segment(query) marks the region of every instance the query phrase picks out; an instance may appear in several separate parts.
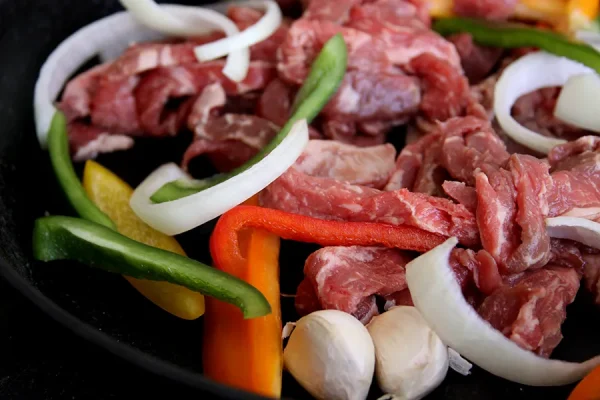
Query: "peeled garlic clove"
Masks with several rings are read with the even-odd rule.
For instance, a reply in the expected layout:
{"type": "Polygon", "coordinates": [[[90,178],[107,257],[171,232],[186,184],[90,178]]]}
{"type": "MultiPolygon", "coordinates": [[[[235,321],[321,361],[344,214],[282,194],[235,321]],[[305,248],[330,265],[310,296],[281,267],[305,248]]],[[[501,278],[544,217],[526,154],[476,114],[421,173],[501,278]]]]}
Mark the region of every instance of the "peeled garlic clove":
{"type": "Polygon", "coordinates": [[[383,392],[408,400],[417,400],[425,396],[437,387],[445,378],[448,368],[448,353],[446,347],[435,333],[429,327],[415,307],[399,306],[373,318],[367,327],[375,346],[376,362],[376,377],[379,385],[383,392]]]}
{"type": "Polygon", "coordinates": [[[297,322],[284,351],[284,363],[286,368],[294,377],[311,395],[320,400],[366,400],[373,377],[375,365],[375,352],[372,340],[366,328],[355,318],[349,314],[335,310],[323,310],[314,312],[302,318],[297,322]]]}

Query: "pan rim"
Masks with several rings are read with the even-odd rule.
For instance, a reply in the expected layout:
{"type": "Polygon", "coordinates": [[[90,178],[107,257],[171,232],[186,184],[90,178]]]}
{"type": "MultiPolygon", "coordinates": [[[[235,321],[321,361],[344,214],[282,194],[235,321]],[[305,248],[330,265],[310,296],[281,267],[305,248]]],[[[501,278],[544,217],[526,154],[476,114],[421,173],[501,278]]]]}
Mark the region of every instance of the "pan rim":
{"type": "Polygon", "coordinates": [[[189,387],[206,391],[221,398],[245,400],[265,400],[269,398],[258,395],[219,383],[207,377],[203,373],[194,372],[170,362],[149,354],[126,343],[119,341],[110,335],[99,330],[75,316],[59,305],[19,274],[11,264],[4,259],[0,257],[0,276],[15,289],[47,315],[79,336],[136,366],[156,375],[161,376],[170,380],[189,387]]]}

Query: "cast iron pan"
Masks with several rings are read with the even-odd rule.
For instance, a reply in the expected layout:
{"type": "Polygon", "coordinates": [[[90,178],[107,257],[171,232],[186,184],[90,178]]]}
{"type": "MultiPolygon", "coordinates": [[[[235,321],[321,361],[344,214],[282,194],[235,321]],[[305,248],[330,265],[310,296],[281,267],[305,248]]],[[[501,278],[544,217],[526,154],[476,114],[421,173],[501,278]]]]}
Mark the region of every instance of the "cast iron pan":
{"type": "MultiPolygon", "coordinates": [[[[121,9],[117,0],[0,0],[0,274],[43,310],[78,334],[141,367],[222,398],[251,399],[258,397],[214,383],[202,375],[201,359],[202,321],[182,321],[162,311],[138,294],[122,277],[70,262],[38,263],[31,258],[31,232],[34,219],[47,213],[74,215],[61,193],[52,173],[47,154],[40,149],[35,136],[32,106],[33,87],[41,65],[52,50],[70,34],[80,27],[121,9]]],[[[476,368],[467,378],[450,372],[445,382],[428,398],[433,399],[528,399],[532,396],[543,396],[548,399],[564,399],[571,388],[531,388],[509,383],[476,368]]],[[[178,162],[192,135],[185,134],[175,139],[138,140],[133,151],[102,156],[97,160],[135,186],[157,166],[168,161],[178,162]]],[[[587,294],[582,291],[574,304],[569,307],[567,321],[562,328],[566,338],[555,352],[555,357],[575,361],[581,361],[600,352],[597,334],[600,329],[600,315],[587,294]]],[[[302,276],[303,259],[316,247],[285,242],[281,250],[282,292],[293,293],[302,276]]],[[[208,239],[213,224],[208,224],[192,232],[178,237],[189,255],[209,264],[208,239]]],[[[288,374],[284,376],[284,397],[298,399],[311,398],[288,374]]],[[[282,298],[285,320],[297,320],[292,299],[282,298]]],[[[374,387],[371,398],[377,398],[380,393],[374,387]]],[[[197,4],[203,1],[178,1],[182,3],[197,4]]],[[[197,166],[196,170],[207,170],[205,165],[197,166]]]]}

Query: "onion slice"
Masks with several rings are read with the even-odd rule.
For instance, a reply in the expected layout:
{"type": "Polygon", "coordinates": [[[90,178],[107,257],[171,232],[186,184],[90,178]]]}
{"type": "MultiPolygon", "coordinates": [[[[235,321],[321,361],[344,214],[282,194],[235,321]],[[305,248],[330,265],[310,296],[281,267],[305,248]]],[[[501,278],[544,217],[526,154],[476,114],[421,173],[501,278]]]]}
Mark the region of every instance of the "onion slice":
{"type": "MultiPolygon", "coordinates": [[[[238,36],[240,32],[235,23],[224,15],[214,10],[198,7],[193,7],[193,14],[187,15],[174,15],[162,6],[158,5],[152,0],[120,0],[122,5],[132,14],[134,18],[143,24],[166,35],[183,36],[197,36],[208,32],[207,25],[212,28],[219,28],[229,37],[238,36]]],[[[242,46],[237,50],[230,52],[223,70],[223,74],[233,81],[240,82],[245,79],[249,68],[250,60],[250,54],[247,46],[242,46]]]]}
{"type": "Polygon", "coordinates": [[[554,238],[567,239],[579,242],[593,248],[600,249],[600,223],[595,222],[584,218],[572,217],[556,217],[546,219],[546,225],[549,236],[554,238]]]}
{"type": "MultiPolygon", "coordinates": [[[[128,12],[120,12],[96,21],[80,29],[63,41],[50,55],[43,65],[34,90],[34,113],[37,136],[41,146],[46,148],[46,139],[50,123],[56,111],[54,104],[65,83],[79,68],[83,64],[98,55],[103,62],[111,60],[119,56],[131,43],[162,39],[165,35],[140,24],[128,12]]],[[[197,23],[206,19],[199,16],[200,11],[207,11],[196,7],[176,5],[161,5],[161,9],[178,18],[197,23]]],[[[226,10],[221,5],[217,5],[215,9],[226,10]]]]}
{"type": "Polygon", "coordinates": [[[498,122],[507,135],[517,142],[542,154],[547,154],[554,146],[565,143],[565,140],[545,137],[519,124],[511,115],[511,109],[517,99],[523,95],[545,87],[561,86],[565,84],[569,78],[576,75],[593,73],[591,69],[579,63],[564,57],[560,57],[544,52],[536,52],[524,56],[507,67],[503,72],[495,87],[494,98],[494,111],[498,122]]]}
{"type": "Polygon", "coordinates": [[[442,244],[412,261],[406,267],[406,279],[415,305],[424,318],[445,344],[454,349],[470,361],[493,374],[517,383],[534,386],[556,386],[568,384],[579,380],[600,363],[600,355],[582,363],[575,363],[543,358],[529,351],[523,349],[507,338],[479,316],[475,310],[466,302],[449,263],[449,255],[458,242],[454,236],[442,244]]]}
{"type": "MultiPolygon", "coordinates": [[[[282,22],[282,13],[277,3],[271,0],[264,1],[252,1],[243,4],[252,7],[261,8],[265,10],[265,14],[253,25],[247,28],[242,32],[236,35],[232,36],[199,46],[195,48],[195,54],[199,61],[210,61],[219,58],[236,51],[247,48],[268,38],[278,29],[282,22]]],[[[126,0],[135,2],[137,0],[126,0]]]]}
{"type": "Polygon", "coordinates": [[[293,164],[303,151],[309,140],[307,123],[304,119],[295,123],[287,136],[273,151],[247,170],[217,185],[192,195],[172,201],[156,204],[151,201],[152,194],[165,184],[174,180],[191,180],[176,164],[166,164],[156,170],[141,183],[135,190],[130,201],[130,205],[138,217],[155,229],[169,235],[180,234],[203,224],[219,216],[230,209],[240,204],[263,189],[284,173],[293,164]]]}
{"type": "Polygon", "coordinates": [[[572,76],[564,86],[558,98],[554,112],[554,116],[563,121],[584,129],[596,132],[600,132],[600,112],[597,101],[600,99],[600,77],[594,73],[572,76]]]}

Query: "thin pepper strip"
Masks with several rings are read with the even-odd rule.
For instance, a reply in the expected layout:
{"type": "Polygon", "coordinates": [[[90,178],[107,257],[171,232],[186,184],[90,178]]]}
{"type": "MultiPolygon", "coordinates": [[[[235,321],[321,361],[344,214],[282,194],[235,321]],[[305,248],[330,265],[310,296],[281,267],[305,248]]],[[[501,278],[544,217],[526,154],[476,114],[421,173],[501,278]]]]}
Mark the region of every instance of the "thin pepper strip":
{"type": "Polygon", "coordinates": [[[238,233],[246,228],[256,228],[263,229],[284,239],[319,244],[323,246],[349,246],[353,245],[370,246],[377,245],[421,252],[426,252],[444,242],[445,238],[440,235],[409,226],[397,226],[379,223],[361,222],[347,222],[324,220],[261,207],[241,205],[234,208],[221,216],[215,227],[210,240],[211,254],[216,265],[240,265],[243,261],[238,239],[238,233]]]}
{"type": "Polygon", "coordinates": [[[89,198],[74,170],[70,155],[68,142],[66,118],[62,112],[57,111],[52,119],[48,136],[48,149],[52,166],[57,177],[58,181],[70,203],[78,214],[85,219],[98,223],[116,231],[116,227],[112,220],[93,203],[89,198]]]}
{"type": "Polygon", "coordinates": [[[554,32],[508,23],[498,23],[458,17],[456,18],[444,18],[436,20],[431,27],[436,31],[444,36],[463,32],[471,34],[475,42],[487,46],[510,48],[535,47],[556,55],[565,57],[581,63],[600,73],[600,53],[587,44],[572,41],[565,36],[554,32]]]}
{"type": "MultiPolygon", "coordinates": [[[[246,281],[261,291],[269,301],[273,312],[267,316],[248,320],[243,319],[238,309],[215,299],[207,298],[204,329],[203,352],[203,372],[212,379],[223,384],[270,397],[279,398],[281,394],[283,357],[282,352],[279,277],[279,267],[278,262],[280,246],[279,237],[262,230],[248,229],[240,233],[239,238],[240,252],[243,258],[239,264],[216,264],[216,267],[246,281]]],[[[244,204],[257,204],[256,196],[244,204]]]]}
{"type": "Polygon", "coordinates": [[[223,182],[231,177],[245,171],[263,158],[281,143],[295,123],[302,119],[306,119],[309,124],[319,113],[336,91],[340,84],[345,74],[347,63],[347,49],[343,38],[340,33],[328,40],[313,63],[309,74],[297,95],[294,110],[291,117],[277,135],[257,154],[241,166],[226,174],[220,174],[204,180],[183,181],[179,180],[165,184],[155,193],[151,196],[151,200],[156,203],[171,201],[194,194],[223,182]]]}
{"type": "MultiPolygon", "coordinates": [[[[94,161],[88,160],[85,165],[83,176],[83,186],[89,198],[114,221],[119,233],[141,243],[185,256],[187,255],[174,237],[166,235],[153,229],[138,218],[130,207],[129,203],[133,190],[130,186],[111,171],[94,161]]],[[[148,299],[164,310],[182,319],[193,320],[203,315],[205,308],[204,296],[187,288],[167,282],[138,279],[125,276],[132,286],[148,299]]]]}
{"type": "Polygon", "coordinates": [[[131,277],[170,282],[232,304],[241,309],[244,318],[262,317],[271,313],[271,307],[263,295],[255,288],[242,280],[181,255],[146,245],[126,237],[105,226],[78,218],[59,216],[51,216],[37,219],[34,226],[33,237],[33,255],[39,261],[73,260],[108,271],[127,275],[131,277]]]}
{"type": "Polygon", "coordinates": [[[568,398],[568,400],[600,400],[600,367],[596,367],[579,383],[571,393],[568,398]]]}

